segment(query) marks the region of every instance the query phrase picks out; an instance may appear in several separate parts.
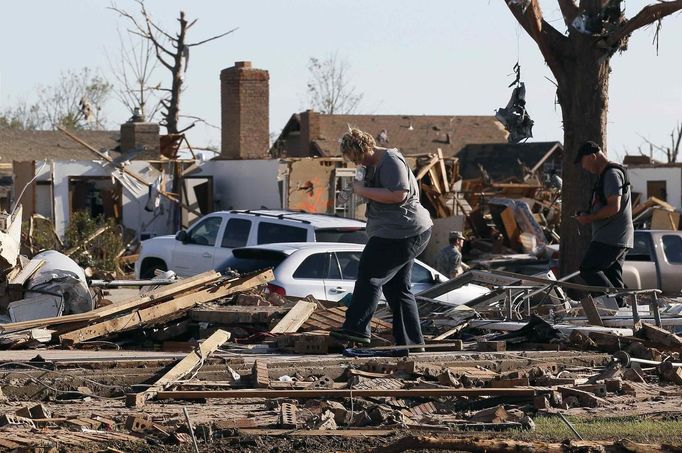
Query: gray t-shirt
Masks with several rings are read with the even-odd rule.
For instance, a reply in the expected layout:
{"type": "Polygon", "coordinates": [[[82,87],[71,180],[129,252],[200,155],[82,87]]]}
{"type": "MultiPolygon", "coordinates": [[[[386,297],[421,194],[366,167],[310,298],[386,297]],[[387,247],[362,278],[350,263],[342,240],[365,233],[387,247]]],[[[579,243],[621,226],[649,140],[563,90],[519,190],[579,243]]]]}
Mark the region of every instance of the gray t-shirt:
{"type": "MultiPolygon", "coordinates": [[[[592,223],[592,241],[598,242],[621,247],[632,248],[633,244],[634,229],[632,220],[631,191],[629,187],[624,188],[625,180],[623,173],[619,169],[608,168],[603,176],[604,180],[603,191],[606,199],[614,195],[621,195],[621,207],[619,212],[615,215],[603,220],[597,220],[592,223]]],[[[596,212],[604,206],[600,202],[599,197],[595,193],[592,203],[592,213],[596,212]]]]}
{"type": "Polygon", "coordinates": [[[402,155],[395,149],[388,149],[378,164],[374,167],[369,167],[365,180],[367,187],[385,188],[391,191],[408,190],[407,198],[401,203],[395,204],[382,203],[368,199],[367,212],[367,232],[370,237],[379,237],[391,239],[400,239],[417,235],[429,229],[433,224],[429,212],[420,204],[418,186],[415,178],[402,155]]]}

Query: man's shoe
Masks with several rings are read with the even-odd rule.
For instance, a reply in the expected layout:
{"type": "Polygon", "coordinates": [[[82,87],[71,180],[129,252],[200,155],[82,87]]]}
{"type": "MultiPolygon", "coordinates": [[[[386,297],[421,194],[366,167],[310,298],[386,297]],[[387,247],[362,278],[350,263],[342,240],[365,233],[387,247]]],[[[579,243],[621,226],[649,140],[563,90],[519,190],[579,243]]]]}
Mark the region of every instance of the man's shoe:
{"type": "Polygon", "coordinates": [[[348,341],[365,344],[370,344],[371,340],[369,337],[366,337],[359,334],[342,329],[334,330],[330,331],[330,336],[337,339],[344,341],[348,341]]]}

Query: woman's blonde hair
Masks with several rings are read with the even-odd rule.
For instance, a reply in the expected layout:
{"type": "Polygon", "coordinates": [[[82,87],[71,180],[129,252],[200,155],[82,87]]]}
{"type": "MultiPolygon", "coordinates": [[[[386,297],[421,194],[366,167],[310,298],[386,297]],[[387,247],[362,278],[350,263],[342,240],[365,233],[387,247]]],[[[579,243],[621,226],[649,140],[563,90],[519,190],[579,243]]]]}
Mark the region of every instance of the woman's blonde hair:
{"type": "Polygon", "coordinates": [[[340,143],[340,148],[342,155],[354,162],[358,162],[362,160],[365,154],[372,154],[376,143],[373,136],[356,128],[349,127],[349,130],[342,136],[340,143]]]}

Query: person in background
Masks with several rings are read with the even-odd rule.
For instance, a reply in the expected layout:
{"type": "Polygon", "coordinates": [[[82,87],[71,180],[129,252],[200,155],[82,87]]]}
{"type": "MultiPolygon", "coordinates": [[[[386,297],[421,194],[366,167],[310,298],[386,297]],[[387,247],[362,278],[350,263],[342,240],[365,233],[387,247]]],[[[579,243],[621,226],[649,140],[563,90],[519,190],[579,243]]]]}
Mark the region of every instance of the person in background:
{"type": "MultiPolygon", "coordinates": [[[[591,204],[589,211],[577,213],[576,218],[581,225],[592,224],[592,239],[580,265],[580,275],[588,285],[595,286],[623,288],[622,267],[627,251],[633,247],[634,237],[634,228],[632,219],[631,192],[626,169],[621,165],[610,161],[595,142],[589,141],[580,146],[574,163],[581,165],[584,170],[599,177],[593,190],[591,204]]],[[[619,305],[623,306],[623,299],[618,299],[619,305]]]]}
{"type": "Polygon", "coordinates": [[[461,252],[465,239],[464,235],[459,231],[451,231],[449,234],[449,244],[440,250],[436,258],[436,269],[449,278],[454,278],[463,272],[462,254],[461,252]]]}
{"type": "Polygon", "coordinates": [[[371,338],[371,321],[383,293],[392,312],[393,336],[397,345],[420,345],[424,343],[416,301],[410,290],[412,268],[415,257],[422,253],[429,241],[433,224],[428,211],[420,204],[418,184],[414,175],[402,154],[397,150],[377,146],[373,136],[355,128],[351,128],[342,138],[340,146],[343,157],[357,165],[366,166],[365,180],[353,182],[353,192],[367,200],[367,223],[366,228],[369,239],[362,253],[352,298],[342,328],[331,332],[331,336],[341,340],[368,344],[371,338]]]}

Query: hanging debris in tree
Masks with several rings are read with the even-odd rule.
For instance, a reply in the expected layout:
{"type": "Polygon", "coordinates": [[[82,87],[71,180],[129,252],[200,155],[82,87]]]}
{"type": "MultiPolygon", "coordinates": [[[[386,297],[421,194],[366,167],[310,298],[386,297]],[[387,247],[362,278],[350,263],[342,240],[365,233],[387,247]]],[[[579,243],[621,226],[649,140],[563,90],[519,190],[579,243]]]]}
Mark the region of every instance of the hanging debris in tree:
{"type": "Polygon", "coordinates": [[[532,137],[532,128],[534,123],[526,110],[525,103],[525,84],[520,81],[520,66],[517,62],[514,67],[516,74],[516,78],[508,87],[514,86],[511,98],[506,107],[496,110],[496,117],[505,127],[509,134],[508,143],[517,143],[528,138],[532,137]]]}

